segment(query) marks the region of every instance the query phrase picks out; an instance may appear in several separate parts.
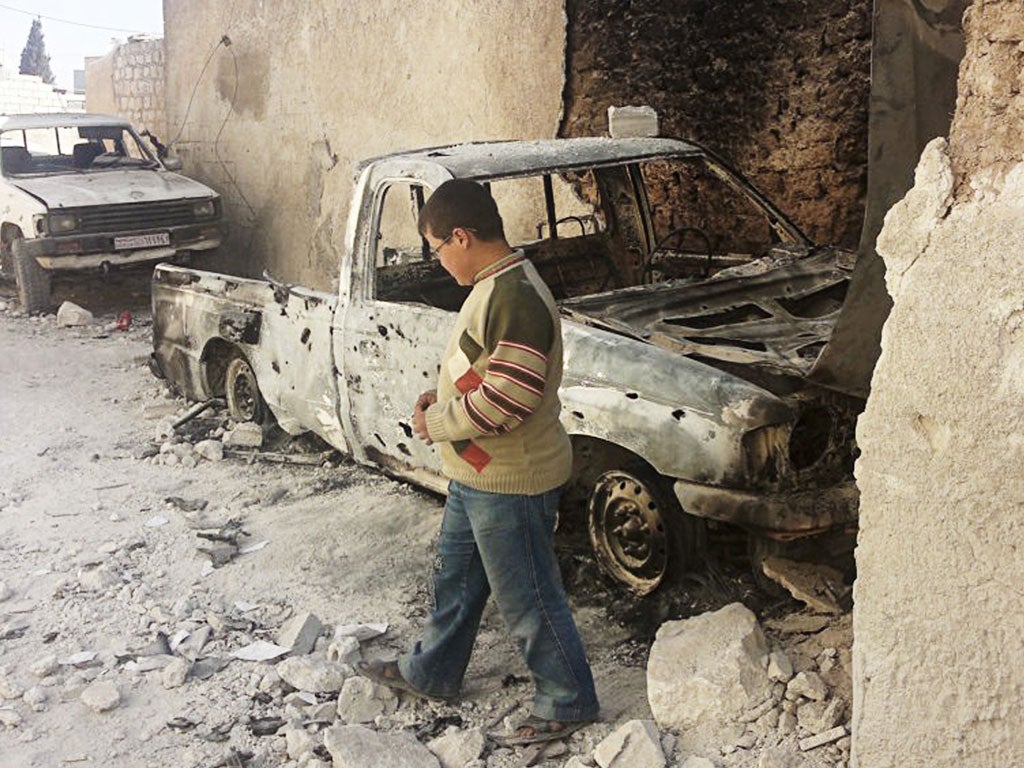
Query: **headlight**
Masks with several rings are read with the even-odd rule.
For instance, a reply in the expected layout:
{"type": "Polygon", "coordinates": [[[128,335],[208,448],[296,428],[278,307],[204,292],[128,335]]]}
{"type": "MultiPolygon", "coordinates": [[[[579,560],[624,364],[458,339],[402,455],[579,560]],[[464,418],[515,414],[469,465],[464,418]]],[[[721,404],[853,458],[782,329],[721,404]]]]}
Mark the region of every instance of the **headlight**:
{"type": "Polygon", "coordinates": [[[206,219],[213,218],[216,213],[216,206],[213,199],[210,199],[199,202],[193,204],[193,214],[196,219],[206,219]]]}
{"type": "Polygon", "coordinates": [[[751,479],[772,482],[779,480],[786,473],[787,449],[790,433],[790,425],[769,425],[746,432],[741,439],[748,474],[751,479]]]}
{"type": "Polygon", "coordinates": [[[69,213],[51,213],[48,217],[48,229],[50,234],[60,234],[72,231],[76,229],[78,225],[76,215],[69,213]]]}

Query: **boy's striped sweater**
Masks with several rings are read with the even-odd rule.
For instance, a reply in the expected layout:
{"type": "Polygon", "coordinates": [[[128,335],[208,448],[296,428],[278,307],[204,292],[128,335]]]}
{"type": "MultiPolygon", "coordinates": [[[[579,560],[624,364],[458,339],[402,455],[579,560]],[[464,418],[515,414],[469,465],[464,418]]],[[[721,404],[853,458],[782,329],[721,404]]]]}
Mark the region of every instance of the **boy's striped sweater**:
{"type": "Polygon", "coordinates": [[[558,391],[562,374],[562,342],[559,316],[551,293],[520,250],[515,252],[477,274],[472,290],[460,310],[442,362],[438,385],[438,401],[426,410],[427,429],[431,439],[439,445],[444,475],[477,490],[513,494],[540,494],[566,483],[571,472],[572,456],[570,442],[559,420],[560,406],[558,391]]]}

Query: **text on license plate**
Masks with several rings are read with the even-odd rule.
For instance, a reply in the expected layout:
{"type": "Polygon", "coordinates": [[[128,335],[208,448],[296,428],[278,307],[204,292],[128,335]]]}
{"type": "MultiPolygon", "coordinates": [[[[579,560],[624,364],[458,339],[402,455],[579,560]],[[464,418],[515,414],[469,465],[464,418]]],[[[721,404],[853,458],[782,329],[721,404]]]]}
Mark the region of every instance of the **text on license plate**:
{"type": "Polygon", "coordinates": [[[170,244],[169,232],[139,235],[123,236],[114,238],[114,248],[118,250],[124,249],[162,246],[166,246],[170,244]]]}

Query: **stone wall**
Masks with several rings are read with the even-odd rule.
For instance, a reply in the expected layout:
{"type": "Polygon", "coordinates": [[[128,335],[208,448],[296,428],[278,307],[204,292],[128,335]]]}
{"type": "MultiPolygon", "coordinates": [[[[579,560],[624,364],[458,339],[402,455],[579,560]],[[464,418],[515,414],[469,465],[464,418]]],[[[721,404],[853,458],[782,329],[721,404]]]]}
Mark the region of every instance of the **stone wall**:
{"type": "Polygon", "coordinates": [[[189,173],[222,193],[230,238],[212,266],[251,275],[265,268],[280,278],[328,288],[337,277],[355,161],[391,151],[475,139],[553,137],[558,127],[564,69],[565,16],[560,4],[491,0],[475,3],[445,0],[427,5],[388,0],[309,1],[209,3],[198,0],[166,0],[164,6],[167,53],[169,134],[189,173]]]}
{"type": "Polygon", "coordinates": [[[661,113],[661,134],[695,140],[718,152],[768,194],[816,241],[857,246],[862,222],[867,173],[867,130],[872,0],[783,0],[767,3],[750,0],[722,3],[700,0],[674,4],[651,0],[609,3],[598,0],[567,0],[569,51],[565,115],[560,134],[568,136],[604,134],[607,106],[644,103],[661,113]]]}
{"type": "Polygon", "coordinates": [[[86,111],[118,115],[127,119],[139,130],[149,130],[162,140],[166,137],[164,46],[164,39],[132,38],[126,43],[117,46],[104,57],[91,58],[86,61],[86,111]]]}
{"type": "Polygon", "coordinates": [[[894,306],[882,333],[882,349],[866,411],[857,426],[862,455],[856,469],[861,495],[861,525],[857,556],[854,662],[854,765],[860,768],[989,767],[1020,765],[1024,759],[1024,717],[1020,705],[1024,671],[1018,660],[1024,652],[1024,571],[1021,502],[1024,497],[1024,409],[1024,283],[1024,136],[1020,131],[1024,100],[1019,77],[1024,68],[1024,22],[1019,1],[975,0],[965,20],[967,50],[960,72],[958,103],[949,140],[931,142],[918,164],[914,188],[888,213],[878,244],[894,306]]]}
{"type": "Polygon", "coordinates": [[[68,107],[66,97],[51,85],[42,82],[41,77],[33,75],[21,75],[0,66],[0,113],[46,113],[66,111],[68,107]]]}

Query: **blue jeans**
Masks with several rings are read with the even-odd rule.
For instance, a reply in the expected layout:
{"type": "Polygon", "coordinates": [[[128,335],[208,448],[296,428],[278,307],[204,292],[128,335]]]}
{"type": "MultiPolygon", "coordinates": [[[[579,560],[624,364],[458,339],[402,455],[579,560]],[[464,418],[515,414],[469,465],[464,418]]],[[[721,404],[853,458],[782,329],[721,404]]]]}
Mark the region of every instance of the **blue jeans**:
{"type": "Polygon", "coordinates": [[[402,676],[418,689],[432,696],[452,698],[458,695],[471,654],[486,601],[493,590],[497,605],[531,672],[535,687],[533,713],[542,718],[572,721],[596,718],[599,707],[589,664],[567,602],[553,546],[553,539],[560,489],[533,496],[483,492],[451,480],[443,518],[434,573],[434,607],[420,641],[398,661],[402,676]]]}

